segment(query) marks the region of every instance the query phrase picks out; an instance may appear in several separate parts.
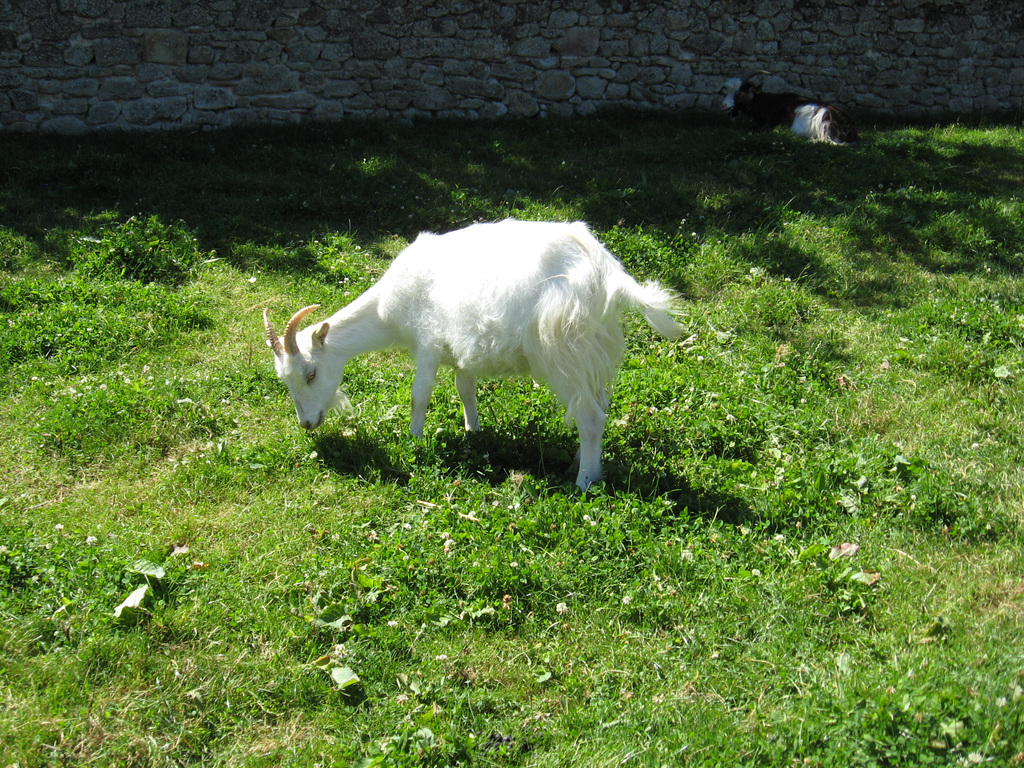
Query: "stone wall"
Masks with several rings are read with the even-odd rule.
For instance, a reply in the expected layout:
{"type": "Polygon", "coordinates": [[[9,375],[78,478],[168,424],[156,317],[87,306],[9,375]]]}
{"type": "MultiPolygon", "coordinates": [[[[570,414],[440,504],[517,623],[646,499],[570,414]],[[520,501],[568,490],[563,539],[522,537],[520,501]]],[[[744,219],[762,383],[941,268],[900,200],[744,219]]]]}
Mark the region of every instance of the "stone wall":
{"type": "Polygon", "coordinates": [[[390,4],[372,0],[211,0],[202,3],[179,0],[0,0],[0,130],[75,132],[103,129],[211,128],[254,123],[286,123],[354,117],[394,118],[453,117],[486,119],[543,115],[583,115],[610,108],[669,110],[715,108],[724,79],[746,70],[771,70],[767,90],[795,90],[858,109],[905,113],[973,112],[1020,109],[1024,103],[1024,4],[1016,0],[811,0],[531,0],[407,0],[390,4]]]}

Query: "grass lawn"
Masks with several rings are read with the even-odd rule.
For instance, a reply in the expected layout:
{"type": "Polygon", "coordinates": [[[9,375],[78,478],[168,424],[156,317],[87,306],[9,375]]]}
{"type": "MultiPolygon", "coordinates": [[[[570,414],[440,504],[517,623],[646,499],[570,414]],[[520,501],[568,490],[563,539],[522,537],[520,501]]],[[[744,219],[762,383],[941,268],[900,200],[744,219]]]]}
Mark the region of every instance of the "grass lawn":
{"type": "Polygon", "coordinates": [[[1024,131],[1018,122],[864,123],[858,146],[813,145],[780,132],[744,135],[720,117],[624,114],[569,121],[388,124],[346,122],[331,127],[67,138],[0,133],[0,766],[818,766],[1009,766],[1024,763],[1024,131]],[[606,480],[583,495],[567,474],[577,443],[547,388],[528,379],[485,381],[479,395],[483,432],[465,435],[452,377],[442,374],[421,440],[407,436],[412,370],[408,356],[388,350],[352,361],[344,380],[356,413],[334,415],[314,434],[301,430],[265,343],[260,312],[268,306],[280,327],[297,308],[315,302],[332,311],[365,290],[417,233],[507,217],[586,221],[637,278],[661,280],[681,294],[686,335],[670,342],[628,316],[628,352],[616,383],[604,448],[606,480]]]}

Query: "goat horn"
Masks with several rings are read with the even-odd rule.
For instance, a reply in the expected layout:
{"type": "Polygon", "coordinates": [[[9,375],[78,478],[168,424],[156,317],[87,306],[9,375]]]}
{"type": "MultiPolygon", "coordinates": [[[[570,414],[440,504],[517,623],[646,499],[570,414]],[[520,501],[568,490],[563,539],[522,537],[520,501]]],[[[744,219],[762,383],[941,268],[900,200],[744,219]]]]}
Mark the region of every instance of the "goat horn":
{"type": "Polygon", "coordinates": [[[741,79],[745,84],[749,79],[755,75],[760,74],[764,75],[771,76],[772,72],[765,70],[755,70],[744,74],[741,79]]]}
{"type": "Polygon", "coordinates": [[[320,305],[310,305],[297,311],[290,320],[285,328],[283,343],[285,354],[293,355],[299,352],[296,340],[296,333],[299,325],[309,314],[318,309],[320,305]]]}
{"type": "Polygon", "coordinates": [[[284,349],[280,340],[270,320],[268,308],[264,308],[263,315],[268,342],[276,355],[280,356],[284,354],[284,349]]]}

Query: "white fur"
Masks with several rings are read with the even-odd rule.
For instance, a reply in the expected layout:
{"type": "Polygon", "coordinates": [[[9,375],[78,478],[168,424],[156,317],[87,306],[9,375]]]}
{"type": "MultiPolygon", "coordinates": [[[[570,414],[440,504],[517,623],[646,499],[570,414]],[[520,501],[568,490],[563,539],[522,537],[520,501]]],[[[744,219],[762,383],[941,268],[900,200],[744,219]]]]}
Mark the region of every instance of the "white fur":
{"type": "Polygon", "coordinates": [[[731,110],[735,105],[735,97],[737,92],[743,83],[743,78],[739,77],[734,77],[727,80],[724,85],[725,93],[721,106],[721,110],[731,110]]]}
{"type": "Polygon", "coordinates": [[[814,141],[828,141],[823,124],[823,119],[827,113],[825,108],[816,104],[808,103],[802,105],[796,109],[790,129],[795,135],[814,141]]]}
{"type": "Polygon", "coordinates": [[[582,223],[508,221],[479,224],[443,235],[423,234],[397,257],[379,281],[342,310],[294,335],[295,354],[287,353],[266,321],[275,351],[277,373],[290,389],[300,424],[309,430],[319,427],[330,409],[347,403],[339,388],[345,364],[359,354],[394,345],[410,350],[417,364],[412,394],[411,434],[422,437],[428,404],[440,364],[453,366],[467,430],[480,429],[476,400],[477,377],[528,374],[550,386],[566,409],[566,419],[575,421],[579,435],[577,483],[583,490],[601,477],[601,445],[609,401],[608,388],[626,347],[618,317],[623,308],[638,308],[654,328],[668,337],[677,337],[682,329],[672,318],[673,296],[656,283],[638,284],[582,223]]]}

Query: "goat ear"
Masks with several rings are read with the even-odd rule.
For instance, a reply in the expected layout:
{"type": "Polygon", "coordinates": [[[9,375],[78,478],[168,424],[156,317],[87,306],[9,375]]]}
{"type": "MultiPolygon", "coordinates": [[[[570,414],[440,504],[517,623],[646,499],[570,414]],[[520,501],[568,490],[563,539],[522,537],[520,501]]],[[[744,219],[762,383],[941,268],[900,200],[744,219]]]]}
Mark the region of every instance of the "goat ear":
{"type": "Polygon", "coordinates": [[[312,334],[312,345],[313,349],[321,349],[330,329],[329,323],[325,322],[312,334]]]}

